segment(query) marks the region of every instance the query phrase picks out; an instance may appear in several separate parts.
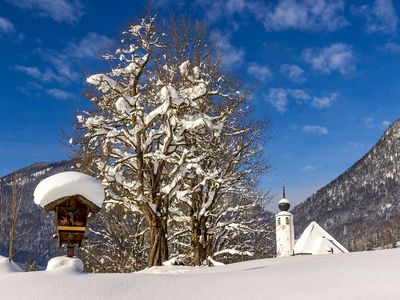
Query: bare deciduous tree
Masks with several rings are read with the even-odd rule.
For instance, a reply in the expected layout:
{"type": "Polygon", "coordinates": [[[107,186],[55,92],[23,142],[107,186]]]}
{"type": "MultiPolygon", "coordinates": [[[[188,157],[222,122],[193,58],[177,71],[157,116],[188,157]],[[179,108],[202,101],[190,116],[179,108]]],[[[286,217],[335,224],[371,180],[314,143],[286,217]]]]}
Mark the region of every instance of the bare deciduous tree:
{"type": "Polygon", "coordinates": [[[89,230],[88,237],[85,241],[83,247],[79,250],[87,270],[91,272],[99,272],[103,273],[107,272],[120,273],[138,271],[146,266],[147,251],[146,244],[146,236],[148,230],[143,217],[140,213],[129,211],[120,206],[114,206],[105,208],[98,214],[94,216],[89,222],[89,230]]]}
{"type": "Polygon", "coordinates": [[[17,179],[13,179],[15,180],[12,182],[11,201],[10,223],[9,242],[9,260],[11,261],[13,257],[14,253],[14,248],[15,230],[17,222],[20,205],[22,197],[22,189],[18,183],[17,179]]]}
{"type": "Polygon", "coordinates": [[[3,215],[5,207],[5,198],[3,186],[3,183],[0,182],[0,241],[1,239],[2,230],[3,222],[3,215]]]}

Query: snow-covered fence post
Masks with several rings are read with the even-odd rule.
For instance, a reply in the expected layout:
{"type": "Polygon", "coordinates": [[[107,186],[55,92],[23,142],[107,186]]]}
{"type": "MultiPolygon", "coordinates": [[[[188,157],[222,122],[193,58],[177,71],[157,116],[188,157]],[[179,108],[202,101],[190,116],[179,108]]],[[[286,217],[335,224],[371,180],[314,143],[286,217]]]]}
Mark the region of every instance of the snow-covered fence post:
{"type": "Polygon", "coordinates": [[[67,245],[67,257],[74,257],[74,246],[80,246],[85,235],[87,220],[89,213],[96,213],[101,209],[104,198],[104,189],[101,183],[92,177],[82,173],[70,171],[56,174],[41,181],[36,188],[34,192],[34,201],[48,212],[53,210],[55,214],[56,235],[58,247],[67,245]]]}

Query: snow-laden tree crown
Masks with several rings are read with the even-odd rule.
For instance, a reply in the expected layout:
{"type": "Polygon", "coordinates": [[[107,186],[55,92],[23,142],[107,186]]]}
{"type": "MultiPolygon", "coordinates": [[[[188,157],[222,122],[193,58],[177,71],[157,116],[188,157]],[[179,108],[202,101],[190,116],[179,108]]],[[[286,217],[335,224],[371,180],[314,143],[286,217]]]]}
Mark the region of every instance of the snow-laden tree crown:
{"type": "Polygon", "coordinates": [[[244,109],[248,96],[220,69],[220,61],[208,45],[201,27],[194,25],[186,28],[177,23],[166,26],[157,25],[154,17],[131,26],[124,32],[120,45],[115,52],[104,56],[110,66],[110,71],[89,76],[86,81],[95,88],[90,98],[97,108],[78,116],[78,122],[85,132],[81,140],[81,147],[99,174],[105,188],[108,206],[122,205],[125,210],[136,211],[147,220],[149,244],[148,265],[158,265],[169,258],[169,252],[187,252],[190,247],[192,252],[200,251],[199,258],[192,263],[199,264],[211,250],[211,227],[245,229],[234,221],[222,221],[226,215],[234,216],[233,212],[248,206],[251,202],[243,206],[228,199],[228,195],[244,193],[250,194],[254,187],[255,175],[265,167],[257,161],[262,148],[258,140],[262,133],[261,128],[243,121],[244,109]],[[186,238],[186,249],[180,249],[186,238]],[[214,219],[218,224],[211,224],[214,219]]]}

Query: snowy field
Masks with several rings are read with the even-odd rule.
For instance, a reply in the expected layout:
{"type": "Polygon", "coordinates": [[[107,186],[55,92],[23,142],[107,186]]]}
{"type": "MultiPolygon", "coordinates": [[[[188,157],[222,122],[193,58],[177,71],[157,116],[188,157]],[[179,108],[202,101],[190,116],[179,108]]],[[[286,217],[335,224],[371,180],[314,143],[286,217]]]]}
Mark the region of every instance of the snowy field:
{"type": "Polygon", "coordinates": [[[400,249],[328,255],[290,257],[252,261],[210,268],[172,267],[158,267],[131,274],[85,274],[77,272],[79,264],[70,263],[70,266],[64,266],[65,259],[55,261],[48,271],[34,272],[16,272],[16,268],[10,265],[6,259],[0,257],[0,299],[55,299],[59,300],[66,299],[174,299],[178,300],[189,299],[308,299],[400,299],[400,249]]]}

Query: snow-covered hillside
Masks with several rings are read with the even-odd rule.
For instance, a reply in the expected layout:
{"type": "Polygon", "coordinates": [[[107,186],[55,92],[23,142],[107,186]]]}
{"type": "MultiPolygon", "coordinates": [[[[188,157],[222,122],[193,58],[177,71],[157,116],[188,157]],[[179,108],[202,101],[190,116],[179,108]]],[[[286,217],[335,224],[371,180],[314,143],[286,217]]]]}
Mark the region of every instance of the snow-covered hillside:
{"type": "Polygon", "coordinates": [[[398,120],[389,127],[381,138],[368,153],[345,172],[310,197],[291,211],[294,215],[296,237],[306,228],[311,221],[315,221],[330,233],[350,251],[370,250],[379,247],[392,247],[400,238],[400,120],[398,120]]]}
{"type": "MultiPolygon", "coordinates": [[[[172,267],[158,267],[131,274],[88,274],[78,273],[75,263],[71,263],[70,268],[57,259],[57,267],[51,266],[52,271],[30,272],[14,272],[0,273],[0,290],[2,299],[55,299],[59,300],[66,299],[174,299],[178,300],[189,299],[308,299],[400,299],[399,271],[400,265],[400,249],[328,255],[285,257],[287,258],[257,260],[210,268],[172,267]]],[[[5,268],[4,261],[0,268],[5,268]]]]}
{"type": "Polygon", "coordinates": [[[34,261],[41,265],[45,265],[49,258],[65,252],[56,249],[56,244],[52,236],[54,232],[54,215],[48,214],[33,201],[33,191],[41,180],[51,175],[70,170],[75,163],[71,160],[51,163],[38,163],[23,169],[18,170],[6,176],[0,178],[0,185],[4,187],[5,201],[5,206],[0,209],[3,216],[0,226],[0,255],[8,255],[9,232],[10,224],[9,225],[11,206],[11,186],[16,177],[22,192],[22,198],[16,228],[15,250],[14,260],[23,264],[28,264],[34,261]]]}

